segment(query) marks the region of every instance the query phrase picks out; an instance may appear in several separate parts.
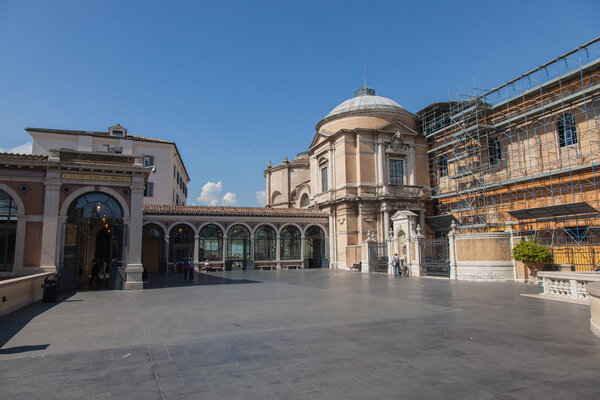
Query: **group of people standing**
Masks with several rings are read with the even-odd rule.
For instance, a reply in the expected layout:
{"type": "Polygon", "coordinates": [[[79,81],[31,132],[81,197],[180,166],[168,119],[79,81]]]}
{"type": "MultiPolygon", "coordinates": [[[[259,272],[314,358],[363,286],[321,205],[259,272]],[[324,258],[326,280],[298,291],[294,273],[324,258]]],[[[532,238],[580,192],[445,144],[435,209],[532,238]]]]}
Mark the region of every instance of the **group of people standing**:
{"type": "Polygon", "coordinates": [[[404,261],[404,259],[399,258],[397,253],[395,253],[392,259],[393,273],[395,277],[401,276],[403,275],[408,276],[408,269],[404,261]]]}
{"type": "MultiPolygon", "coordinates": [[[[183,276],[184,281],[194,281],[194,267],[195,269],[194,260],[188,259],[184,261],[179,261],[172,269],[173,274],[176,270],[181,271],[182,269],[184,275],[183,276]]],[[[210,266],[210,261],[207,259],[205,262],[205,271],[209,271],[211,267],[210,266]]],[[[200,266],[198,271],[201,272],[200,266]]]]}

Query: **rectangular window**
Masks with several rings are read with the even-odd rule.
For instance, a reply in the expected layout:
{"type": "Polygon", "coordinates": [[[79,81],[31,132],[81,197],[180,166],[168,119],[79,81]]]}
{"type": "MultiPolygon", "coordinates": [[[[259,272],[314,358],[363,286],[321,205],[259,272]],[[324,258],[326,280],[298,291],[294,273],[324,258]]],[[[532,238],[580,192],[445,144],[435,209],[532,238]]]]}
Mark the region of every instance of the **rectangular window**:
{"type": "Polygon", "coordinates": [[[153,182],[147,182],[145,187],[144,196],[147,197],[153,197],[153,182]]]}
{"type": "Polygon", "coordinates": [[[577,135],[575,119],[574,120],[573,114],[569,113],[559,119],[558,124],[558,131],[559,147],[563,147],[578,143],[577,142],[577,135]]]}
{"type": "Polygon", "coordinates": [[[404,175],[403,164],[403,160],[389,160],[390,180],[390,185],[404,185],[403,179],[404,175]]]}
{"type": "Polygon", "coordinates": [[[321,170],[321,184],[322,192],[326,192],[328,189],[328,167],[323,167],[321,170]]]}
{"type": "Polygon", "coordinates": [[[176,168],[174,164],[173,169],[173,176],[175,179],[176,173],[176,168]]]}
{"type": "Polygon", "coordinates": [[[179,196],[180,195],[176,194],[176,204],[179,205],[179,196]]]}
{"type": "Polygon", "coordinates": [[[154,156],[152,155],[144,155],[144,167],[147,167],[154,166],[154,156]]]}

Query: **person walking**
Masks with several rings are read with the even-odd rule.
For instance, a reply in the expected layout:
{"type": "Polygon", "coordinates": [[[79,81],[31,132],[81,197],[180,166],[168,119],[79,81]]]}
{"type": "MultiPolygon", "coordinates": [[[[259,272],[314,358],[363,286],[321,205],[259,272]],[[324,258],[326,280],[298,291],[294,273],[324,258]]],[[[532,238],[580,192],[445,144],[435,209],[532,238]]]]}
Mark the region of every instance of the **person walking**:
{"type": "Polygon", "coordinates": [[[91,285],[95,278],[98,285],[100,283],[100,279],[99,272],[100,274],[100,269],[98,261],[94,258],[92,261],[92,271],[91,269],[92,274],[90,280],[88,281],[88,285],[91,285]]]}
{"type": "Polygon", "coordinates": [[[399,276],[399,274],[400,260],[397,253],[395,253],[392,259],[393,272],[395,277],[399,276]]]}

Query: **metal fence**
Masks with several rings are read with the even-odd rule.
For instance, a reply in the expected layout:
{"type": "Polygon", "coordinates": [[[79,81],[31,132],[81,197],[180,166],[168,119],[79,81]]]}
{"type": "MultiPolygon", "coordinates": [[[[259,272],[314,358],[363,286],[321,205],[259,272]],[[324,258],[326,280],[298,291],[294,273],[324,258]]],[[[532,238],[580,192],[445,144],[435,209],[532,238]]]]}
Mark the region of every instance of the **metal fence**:
{"type": "Polygon", "coordinates": [[[423,261],[421,267],[421,274],[429,276],[450,277],[450,268],[449,243],[447,238],[443,238],[439,239],[426,239],[421,241],[421,248],[423,261]]]}
{"type": "Polygon", "coordinates": [[[371,243],[369,246],[369,260],[372,262],[371,267],[371,271],[376,272],[387,272],[388,268],[388,260],[389,262],[388,253],[388,248],[386,243],[371,243]]]}

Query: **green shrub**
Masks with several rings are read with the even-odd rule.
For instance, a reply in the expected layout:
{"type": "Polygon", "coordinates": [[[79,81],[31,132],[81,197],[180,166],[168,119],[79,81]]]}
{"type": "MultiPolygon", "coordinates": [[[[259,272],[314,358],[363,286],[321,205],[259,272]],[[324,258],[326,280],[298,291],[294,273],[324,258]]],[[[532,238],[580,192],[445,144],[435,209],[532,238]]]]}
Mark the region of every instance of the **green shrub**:
{"type": "Polygon", "coordinates": [[[553,261],[553,257],[552,252],[548,248],[541,244],[533,241],[520,241],[512,250],[512,256],[514,260],[519,261],[526,263],[550,263],[553,261]]]}

